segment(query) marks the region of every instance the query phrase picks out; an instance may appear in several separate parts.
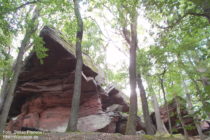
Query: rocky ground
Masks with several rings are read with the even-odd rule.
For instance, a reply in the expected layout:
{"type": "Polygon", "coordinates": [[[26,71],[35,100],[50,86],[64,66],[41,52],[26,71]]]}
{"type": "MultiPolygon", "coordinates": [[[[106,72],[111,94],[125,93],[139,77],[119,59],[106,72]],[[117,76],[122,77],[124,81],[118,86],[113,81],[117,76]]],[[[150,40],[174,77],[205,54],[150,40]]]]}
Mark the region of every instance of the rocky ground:
{"type": "MultiPolygon", "coordinates": [[[[1,140],[184,140],[184,138],[182,135],[178,135],[168,136],[170,135],[164,136],[156,136],[142,135],[138,135],[134,136],[117,134],[92,132],[88,133],[79,132],[73,133],[43,133],[45,134],[34,132],[32,132],[28,133],[18,133],[14,135],[15,134],[7,134],[2,137],[1,140]]],[[[197,137],[191,137],[190,140],[199,140],[199,138],[197,137]]],[[[210,138],[205,139],[208,140],[210,140],[210,138]]]]}

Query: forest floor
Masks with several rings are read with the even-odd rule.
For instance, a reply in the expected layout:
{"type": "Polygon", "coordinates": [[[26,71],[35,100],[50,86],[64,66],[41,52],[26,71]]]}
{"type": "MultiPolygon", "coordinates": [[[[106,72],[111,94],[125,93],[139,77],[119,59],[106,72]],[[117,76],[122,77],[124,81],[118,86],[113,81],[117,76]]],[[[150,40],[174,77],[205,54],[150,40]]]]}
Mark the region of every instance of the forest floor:
{"type": "MultiPolygon", "coordinates": [[[[33,132],[35,133],[15,134],[11,134],[3,135],[3,139],[0,140],[185,140],[183,136],[181,135],[175,135],[169,136],[171,135],[163,136],[159,136],[141,135],[134,135],[136,136],[128,135],[114,134],[108,133],[90,132],[87,133],[87,132],[61,133],[42,133],[33,132]]],[[[190,140],[199,140],[199,138],[197,137],[191,137],[190,140]]],[[[210,139],[206,139],[209,140],[210,140],[210,139]]]]}

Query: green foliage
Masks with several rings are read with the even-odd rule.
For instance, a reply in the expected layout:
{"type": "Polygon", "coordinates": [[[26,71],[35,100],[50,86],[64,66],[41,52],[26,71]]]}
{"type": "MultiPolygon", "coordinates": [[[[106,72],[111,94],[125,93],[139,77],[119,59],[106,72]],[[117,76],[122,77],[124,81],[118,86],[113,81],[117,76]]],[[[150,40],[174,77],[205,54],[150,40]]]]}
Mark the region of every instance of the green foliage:
{"type": "Polygon", "coordinates": [[[10,54],[11,45],[12,41],[13,34],[14,32],[12,28],[8,28],[10,27],[10,18],[8,18],[2,13],[7,13],[11,7],[15,6],[8,1],[2,1],[0,5],[0,80],[4,78],[5,76],[9,76],[11,73],[11,68],[12,58],[10,54]]]}
{"type": "Polygon", "coordinates": [[[196,127],[194,125],[190,124],[189,124],[185,126],[186,130],[190,130],[188,131],[196,129],[196,127]]]}
{"type": "Polygon", "coordinates": [[[143,49],[138,49],[137,56],[137,71],[138,73],[142,73],[144,75],[152,75],[149,73],[153,73],[149,70],[151,70],[152,64],[151,59],[149,58],[151,58],[147,51],[146,51],[143,49]]]}
{"type": "Polygon", "coordinates": [[[83,44],[83,52],[85,52],[85,53],[90,55],[91,56],[95,56],[96,58],[96,52],[100,51],[104,51],[102,50],[106,49],[102,47],[102,34],[98,26],[94,21],[88,19],[84,20],[84,38],[82,46],[83,44]],[[94,50],[96,51],[93,51],[94,50]]]}
{"type": "Polygon", "coordinates": [[[12,59],[12,57],[8,55],[6,55],[6,58],[4,55],[0,55],[1,56],[3,57],[0,57],[0,79],[2,79],[6,76],[10,76],[11,74],[11,69],[12,65],[11,67],[12,59]]]}
{"type": "MultiPolygon", "coordinates": [[[[193,14],[188,14],[191,13],[196,13],[200,14],[204,13],[204,11],[210,7],[209,4],[208,0],[201,1],[197,0],[190,0],[192,1],[186,0],[166,0],[168,1],[160,0],[142,0],[143,5],[146,7],[146,12],[147,16],[155,22],[159,22],[163,20],[166,21],[169,26],[176,26],[178,25],[177,22],[180,23],[180,22],[183,23],[183,20],[179,20],[185,18],[188,16],[193,16],[193,14]]],[[[204,19],[207,23],[208,21],[206,20],[208,19],[203,16],[201,16],[197,17],[201,20],[204,19]]]]}
{"type": "Polygon", "coordinates": [[[107,80],[108,78],[109,82],[117,83],[118,88],[121,88],[119,89],[126,87],[127,83],[128,82],[124,79],[127,79],[128,75],[128,74],[123,67],[120,71],[119,69],[120,72],[114,72],[110,69],[107,69],[106,72],[107,80]]]}
{"type": "Polygon", "coordinates": [[[178,130],[176,128],[172,128],[172,132],[174,133],[178,133],[178,130]]]}
{"type": "Polygon", "coordinates": [[[42,38],[36,35],[33,35],[33,45],[34,45],[33,49],[36,54],[37,58],[39,59],[41,64],[43,64],[43,59],[48,56],[47,53],[48,49],[44,47],[44,42],[42,38]]]}
{"type": "Polygon", "coordinates": [[[77,22],[76,24],[76,19],[74,19],[70,22],[65,22],[64,25],[63,30],[66,35],[67,35],[68,40],[74,44],[75,44],[76,40],[75,39],[76,31],[76,27],[75,29],[77,22]]]}
{"type": "MultiPolygon", "coordinates": [[[[209,50],[208,46],[209,34],[209,24],[206,18],[201,17],[197,16],[187,16],[184,18],[179,18],[190,12],[202,12],[202,7],[196,10],[197,6],[199,6],[192,2],[183,0],[176,1],[172,0],[166,1],[156,0],[154,1],[144,1],[143,3],[147,8],[146,12],[151,19],[158,24],[162,20],[167,20],[168,25],[165,26],[171,26],[166,30],[160,30],[159,35],[160,36],[156,39],[156,43],[152,46],[150,46],[148,53],[155,64],[151,67],[156,70],[157,74],[160,73],[161,69],[166,68],[167,70],[164,78],[165,88],[168,93],[166,98],[171,99],[177,95],[181,96],[185,96],[185,93],[189,91],[194,94],[197,101],[206,101],[209,97],[209,93],[205,90],[207,86],[202,85],[202,83],[197,81],[197,79],[201,79],[203,77],[208,77],[207,75],[209,67],[208,63],[209,59],[207,53],[209,50]],[[160,15],[158,20],[154,17],[150,16],[151,14],[160,15]],[[187,89],[183,85],[183,79],[187,84],[187,89]],[[206,70],[203,73],[199,72],[199,69],[206,70]],[[200,91],[197,91],[196,85],[200,86],[199,87],[200,91]],[[150,9],[147,7],[153,7],[150,9]],[[176,21],[181,20],[178,22],[176,21]]],[[[201,104],[197,104],[203,109],[210,105],[201,106],[201,104]]]]}

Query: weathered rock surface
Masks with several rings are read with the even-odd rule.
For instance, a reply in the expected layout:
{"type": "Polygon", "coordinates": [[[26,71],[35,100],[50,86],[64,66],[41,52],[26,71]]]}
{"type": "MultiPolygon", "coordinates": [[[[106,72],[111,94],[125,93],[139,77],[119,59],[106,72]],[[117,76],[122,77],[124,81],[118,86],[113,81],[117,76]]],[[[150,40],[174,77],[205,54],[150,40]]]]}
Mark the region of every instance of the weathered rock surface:
{"type": "MultiPolygon", "coordinates": [[[[61,124],[65,124],[68,120],[70,115],[71,98],[71,94],[64,94],[59,96],[55,95],[46,96],[44,93],[43,96],[39,96],[33,99],[28,101],[27,100],[25,104],[23,104],[21,110],[21,114],[17,117],[16,121],[22,121],[16,125],[15,126],[14,121],[10,121],[8,129],[10,130],[12,129],[11,126],[12,126],[19,130],[23,127],[29,127],[49,130],[58,126],[61,124]],[[13,125],[10,124],[12,123],[13,125]]],[[[82,96],[80,109],[79,116],[82,117],[102,112],[101,104],[99,96],[95,95],[90,96],[91,94],[88,96],[82,96]]]]}
{"type": "MultiPolygon", "coordinates": [[[[33,52],[26,61],[26,63],[20,75],[15,92],[15,96],[9,115],[10,120],[8,124],[7,130],[21,130],[21,128],[35,128],[41,130],[59,131],[60,132],[65,131],[71,110],[71,103],[73,91],[76,60],[74,50],[76,49],[62,39],[59,33],[50,28],[45,27],[41,33],[42,36],[45,43],[45,47],[48,48],[48,57],[44,58],[44,63],[40,64],[39,60],[33,52]]],[[[128,110],[128,106],[122,93],[113,87],[106,91],[102,89],[95,79],[97,75],[97,69],[92,64],[88,56],[84,55],[84,61],[82,77],[82,90],[80,104],[78,128],[82,131],[93,131],[108,132],[112,133],[116,131],[116,124],[119,120],[119,117],[115,115],[110,115],[110,113],[105,113],[106,110],[115,104],[119,107],[110,110],[112,112],[120,111],[127,112],[128,110]]]]}
{"type": "MultiPolygon", "coordinates": [[[[112,124],[112,120],[113,121],[111,117],[109,115],[105,114],[94,114],[96,115],[91,115],[84,117],[80,118],[78,122],[78,126],[77,124],[79,130],[81,130],[83,132],[94,132],[107,127],[112,124]]],[[[115,129],[111,131],[112,133],[115,132],[115,129]]]]}
{"type": "MultiPolygon", "coordinates": [[[[127,121],[128,119],[128,114],[124,114],[120,112],[119,113],[119,120],[117,121],[116,130],[117,133],[125,134],[127,121]]],[[[136,131],[145,131],[145,125],[142,121],[140,117],[137,118],[136,127],[136,131]]]]}
{"type": "MultiPolygon", "coordinates": [[[[186,106],[186,101],[180,97],[181,105],[181,114],[184,122],[186,126],[188,126],[187,130],[189,135],[192,136],[198,135],[198,133],[192,116],[189,115],[186,106]]],[[[184,133],[177,115],[176,106],[177,108],[175,100],[172,100],[168,105],[169,112],[170,116],[171,122],[173,133],[180,133],[184,134],[184,133]]],[[[165,124],[166,128],[169,129],[168,120],[167,108],[166,105],[160,107],[160,112],[161,118],[165,124]]],[[[201,127],[203,131],[210,130],[210,126],[207,122],[203,122],[202,124],[201,122],[201,127]]],[[[156,124],[155,119],[155,115],[154,111],[151,115],[151,117],[153,121],[154,124],[156,124]]]]}

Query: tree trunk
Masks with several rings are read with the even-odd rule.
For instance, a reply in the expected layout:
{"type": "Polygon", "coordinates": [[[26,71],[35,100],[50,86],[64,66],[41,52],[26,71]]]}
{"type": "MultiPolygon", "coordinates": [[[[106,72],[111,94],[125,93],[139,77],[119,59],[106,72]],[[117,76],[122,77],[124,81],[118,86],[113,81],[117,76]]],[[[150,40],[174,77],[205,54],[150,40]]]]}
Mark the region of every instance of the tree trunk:
{"type": "Polygon", "coordinates": [[[190,94],[187,93],[186,96],[187,96],[187,100],[189,112],[189,114],[193,116],[194,122],[199,135],[201,140],[204,140],[205,138],[199,123],[197,118],[198,117],[194,116],[193,106],[191,101],[191,97],[190,94]]]}
{"type": "Polygon", "coordinates": [[[186,99],[188,106],[188,111],[190,115],[192,115],[196,128],[201,140],[204,140],[205,138],[205,137],[202,131],[200,124],[199,124],[197,116],[194,115],[193,107],[191,99],[191,95],[188,93],[187,86],[183,78],[183,85],[186,95],[187,98],[186,99]]]}
{"type": "MultiPolygon", "coordinates": [[[[10,76],[10,74],[9,76],[10,71],[5,71],[4,73],[3,71],[3,75],[2,78],[3,76],[2,81],[3,83],[1,87],[0,100],[0,113],[1,115],[2,108],[6,98],[6,91],[5,90],[9,88],[7,88],[10,76]]],[[[8,61],[9,60],[11,55],[10,54],[10,46],[8,52],[4,52],[4,54],[6,57],[5,56],[5,61],[8,61]]],[[[13,70],[13,67],[12,68],[13,70]]]]}
{"type": "Polygon", "coordinates": [[[130,101],[129,116],[126,127],[126,134],[129,135],[134,135],[136,134],[136,130],[137,112],[137,102],[136,85],[136,56],[137,42],[138,44],[137,37],[137,15],[135,15],[131,23],[131,34],[130,51],[130,59],[129,74],[130,86],[131,92],[130,97],[130,101]]]}
{"type": "Polygon", "coordinates": [[[157,129],[156,133],[164,134],[168,134],[168,132],[165,126],[165,125],[162,120],[160,115],[160,111],[156,95],[154,94],[152,94],[152,99],[154,108],[156,121],[157,129]]]}
{"type": "Polygon", "coordinates": [[[75,74],[74,87],[73,96],[72,101],[70,117],[66,131],[77,131],[77,127],[78,115],[80,103],[81,90],[81,86],[82,70],[83,61],[82,58],[82,53],[81,46],[83,34],[83,23],[79,9],[79,0],[73,0],[74,4],[74,10],[77,21],[77,26],[76,43],[76,61],[77,59],[76,66],[75,74]]]}
{"type": "Polygon", "coordinates": [[[186,129],[186,126],[182,117],[180,103],[179,104],[179,99],[176,97],[175,97],[177,109],[177,115],[179,119],[184,132],[184,135],[187,140],[189,139],[188,133],[186,129]]]}
{"type": "Polygon", "coordinates": [[[160,82],[162,91],[163,92],[164,102],[166,106],[168,119],[169,133],[172,134],[172,130],[171,121],[169,109],[168,104],[166,97],[165,89],[164,88],[163,80],[164,79],[160,78],[160,82]]]}
{"type": "Polygon", "coordinates": [[[154,125],[153,125],[150,117],[148,104],[145,91],[142,81],[141,76],[139,73],[137,76],[137,81],[140,92],[140,94],[142,105],[143,114],[146,128],[146,133],[151,135],[155,134],[155,129],[154,125]]]}
{"type": "Polygon", "coordinates": [[[147,82],[149,90],[149,91],[152,95],[152,99],[155,115],[157,129],[156,134],[158,133],[161,134],[168,134],[168,132],[163,121],[162,121],[160,113],[160,108],[158,102],[157,97],[154,91],[151,83],[152,81],[148,79],[148,77],[146,78],[147,82]]]}
{"type": "Polygon", "coordinates": [[[33,16],[31,20],[31,24],[33,24],[28,28],[26,29],[26,33],[24,37],[24,38],[21,43],[21,47],[19,48],[19,52],[17,57],[15,65],[13,70],[13,74],[11,78],[11,81],[9,81],[8,86],[5,86],[9,88],[2,91],[6,92],[6,99],[3,105],[2,111],[0,117],[0,133],[2,133],[6,123],[10,108],[14,97],[14,93],[15,89],[21,69],[23,65],[23,61],[22,63],[24,52],[25,54],[25,49],[29,43],[32,35],[37,29],[37,25],[35,25],[37,18],[38,18],[40,9],[36,8],[34,12],[33,16]]]}
{"type": "Polygon", "coordinates": [[[3,81],[3,83],[1,88],[0,101],[0,114],[1,114],[4,103],[6,98],[6,94],[7,92],[6,91],[9,79],[9,78],[10,77],[6,76],[3,81]]]}
{"type": "MultiPolygon", "coordinates": [[[[188,71],[185,70],[185,71],[190,79],[194,84],[195,85],[196,93],[200,99],[200,100],[202,104],[203,108],[206,108],[208,104],[206,104],[205,100],[202,95],[202,93],[201,95],[202,91],[199,86],[197,81],[190,75],[188,71]]],[[[205,109],[207,116],[208,114],[209,119],[210,117],[210,111],[206,110],[205,109]]]]}
{"type": "MultiPolygon", "coordinates": [[[[193,83],[195,87],[196,91],[196,93],[200,99],[200,100],[204,109],[205,108],[209,105],[207,104],[206,104],[205,100],[202,95],[202,93],[201,95],[202,91],[199,86],[198,82],[194,79],[193,75],[191,74],[190,73],[186,68],[185,64],[183,63],[179,56],[177,56],[177,57],[179,61],[179,65],[180,63],[182,67],[184,71],[185,71],[189,78],[193,83]]],[[[210,118],[210,111],[206,110],[205,111],[209,118],[210,118]]],[[[191,63],[192,67],[194,67],[193,63],[191,62],[189,58],[188,58],[191,63]]]]}

